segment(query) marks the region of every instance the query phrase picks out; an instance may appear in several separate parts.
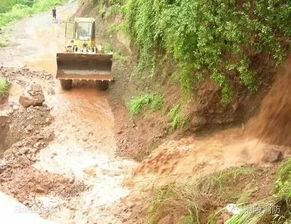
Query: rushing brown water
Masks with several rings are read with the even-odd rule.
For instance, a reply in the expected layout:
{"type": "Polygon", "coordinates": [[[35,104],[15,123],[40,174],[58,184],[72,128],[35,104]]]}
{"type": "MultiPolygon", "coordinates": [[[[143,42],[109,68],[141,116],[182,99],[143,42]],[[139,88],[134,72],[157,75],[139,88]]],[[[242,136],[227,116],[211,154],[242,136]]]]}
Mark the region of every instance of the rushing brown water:
{"type": "Polygon", "coordinates": [[[279,72],[276,80],[268,94],[263,101],[261,107],[259,114],[255,120],[255,125],[254,123],[252,133],[263,141],[272,144],[278,145],[291,146],[291,55],[283,68],[279,72]]]}

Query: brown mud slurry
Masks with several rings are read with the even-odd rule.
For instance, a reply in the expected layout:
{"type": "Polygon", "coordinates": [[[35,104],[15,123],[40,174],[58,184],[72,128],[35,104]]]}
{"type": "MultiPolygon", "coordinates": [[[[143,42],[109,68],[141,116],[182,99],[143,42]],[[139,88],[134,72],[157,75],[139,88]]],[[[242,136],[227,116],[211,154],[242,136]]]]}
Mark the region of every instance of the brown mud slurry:
{"type": "Polygon", "coordinates": [[[291,111],[291,56],[288,60],[282,67],[277,74],[275,82],[269,92],[265,97],[261,104],[259,113],[249,121],[246,126],[224,130],[205,137],[192,137],[184,138],[167,142],[158,147],[147,159],[145,159],[135,171],[135,175],[138,180],[146,184],[156,178],[159,180],[159,183],[171,181],[186,181],[194,175],[203,175],[231,167],[247,164],[261,164],[278,161],[284,157],[290,156],[291,150],[291,121],[290,117],[291,111]],[[139,177],[147,174],[148,179],[139,177]]]}
{"type": "Polygon", "coordinates": [[[47,97],[47,104],[53,108],[53,114],[55,118],[54,129],[57,137],[61,142],[69,139],[73,142],[77,142],[86,148],[96,150],[100,152],[106,152],[108,155],[113,156],[116,148],[113,133],[113,128],[114,122],[112,113],[106,98],[106,94],[102,92],[98,92],[96,88],[80,87],[75,87],[70,91],[56,90],[56,94],[47,97]]]}
{"type": "Polygon", "coordinates": [[[291,146],[291,81],[291,55],[283,68],[278,72],[277,77],[277,81],[273,85],[270,91],[263,101],[261,107],[260,111],[258,115],[254,120],[250,128],[252,133],[256,136],[263,141],[271,144],[280,145],[291,146]]]}

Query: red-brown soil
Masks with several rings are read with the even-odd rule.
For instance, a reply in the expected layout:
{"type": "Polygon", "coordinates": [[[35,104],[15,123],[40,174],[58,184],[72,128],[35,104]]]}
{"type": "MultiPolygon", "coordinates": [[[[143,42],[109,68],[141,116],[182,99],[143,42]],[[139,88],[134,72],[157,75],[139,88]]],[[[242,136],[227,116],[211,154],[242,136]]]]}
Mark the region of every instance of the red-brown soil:
{"type": "Polygon", "coordinates": [[[283,68],[278,72],[276,81],[273,85],[271,89],[268,94],[263,101],[258,116],[254,118],[251,124],[252,133],[256,136],[263,141],[271,144],[280,145],[291,146],[291,87],[291,55],[283,68]]]}

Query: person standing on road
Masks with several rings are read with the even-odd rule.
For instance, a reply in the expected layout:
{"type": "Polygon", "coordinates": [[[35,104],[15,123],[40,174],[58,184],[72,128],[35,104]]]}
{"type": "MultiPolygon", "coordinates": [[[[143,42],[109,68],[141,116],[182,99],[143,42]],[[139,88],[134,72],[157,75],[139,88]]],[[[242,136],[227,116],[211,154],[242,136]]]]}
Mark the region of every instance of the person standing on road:
{"type": "Polygon", "coordinates": [[[52,10],[52,15],[54,20],[56,21],[56,15],[57,17],[56,13],[56,9],[55,6],[52,10]]]}

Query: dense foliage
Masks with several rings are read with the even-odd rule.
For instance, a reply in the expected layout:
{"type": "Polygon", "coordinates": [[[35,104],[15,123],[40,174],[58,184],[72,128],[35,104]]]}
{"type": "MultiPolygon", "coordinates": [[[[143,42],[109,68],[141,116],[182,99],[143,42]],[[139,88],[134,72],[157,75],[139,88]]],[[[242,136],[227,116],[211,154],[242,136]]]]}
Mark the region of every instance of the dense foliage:
{"type": "MultiPolygon", "coordinates": [[[[156,56],[162,54],[171,54],[179,67],[178,76],[183,89],[191,91],[196,83],[209,76],[221,87],[223,101],[229,101],[233,95],[229,80],[238,80],[251,91],[257,91],[254,71],[250,67],[250,59],[248,55],[255,53],[266,52],[272,56],[276,62],[281,62],[286,54],[286,50],[282,45],[282,40],[288,39],[291,35],[290,23],[291,19],[291,6],[288,0],[247,0],[243,1],[229,0],[194,0],[126,0],[125,13],[127,29],[132,39],[137,45],[139,49],[140,64],[143,68],[154,64],[156,56]]],[[[113,3],[120,4],[120,1],[112,1],[113,3]]]]}
{"type": "Polygon", "coordinates": [[[14,5],[19,4],[19,5],[23,5],[31,7],[34,4],[35,0],[1,0],[0,5],[0,13],[3,13],[8,11],[12,9],[14,5]]]}
{"type": "Polygon", "coordinates": [[[14,21],[24,17],[27,16],[31,15],[31,14],[45,11],[54,6],[60,4],[66,0],[1,0],[0,3],[0,27],[2,27],[14,21]]]}

